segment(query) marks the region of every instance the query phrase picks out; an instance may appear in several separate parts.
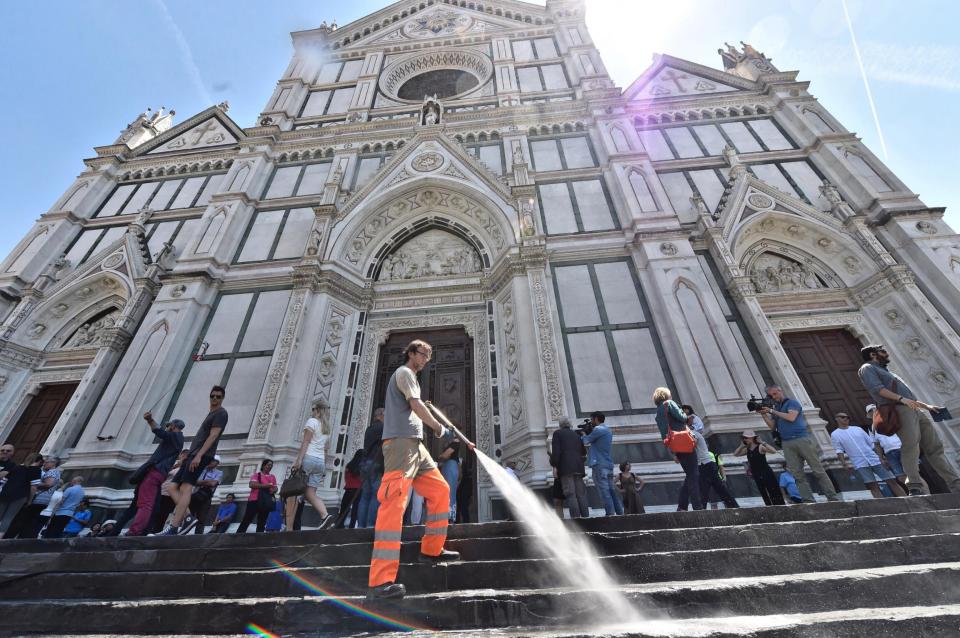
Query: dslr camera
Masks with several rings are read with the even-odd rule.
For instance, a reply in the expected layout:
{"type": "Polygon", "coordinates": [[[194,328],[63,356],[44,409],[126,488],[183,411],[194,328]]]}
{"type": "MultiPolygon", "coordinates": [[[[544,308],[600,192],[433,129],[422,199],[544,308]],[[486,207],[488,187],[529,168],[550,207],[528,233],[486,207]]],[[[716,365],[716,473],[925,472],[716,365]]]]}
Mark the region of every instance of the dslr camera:
{"type": "Polygon", "coordinates": [[[582,435],[589,435],[595,427],[592,422],[592,418],[586,418],[575,430],[582,435]]]}
{"type": "Polygon", "coordinates": [[[747,411],[756,412],[764,408],[771,409],[775,408],[775,403],[773,399],[768,396],[766,396],[759,398],[751,394],[750,398],[746,404],[747,411]]]}

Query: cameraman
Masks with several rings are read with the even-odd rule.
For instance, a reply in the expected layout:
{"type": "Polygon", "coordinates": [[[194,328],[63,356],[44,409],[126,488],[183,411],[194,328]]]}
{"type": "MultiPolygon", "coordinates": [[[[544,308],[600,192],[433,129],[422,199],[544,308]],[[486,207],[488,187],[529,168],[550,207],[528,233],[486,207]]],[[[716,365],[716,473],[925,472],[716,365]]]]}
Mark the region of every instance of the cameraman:
{"type": "Polygon", "coordinates": [[[766,393],[774,401],[774,407],[763,407],[758,411],[770,429],[779,432],[782,442],[783,453],[787,467],[796,480],[804,503],[816,503],[804,470],[804,460],[809,465],[812,472],[817,479],[822,492],[829,501],[839,501],[836,491],[821,462],[818,447],[810,433],[800,403],[794,399],[786,397],[779,385],[771,385],[766,388],[766,393]]]}
{"type": "Polygon", "coordinates": [[[618,492],[614,484],[612,452],[612,432],[604,425],[605,415],[601,412],[593,412],[590,418],[590,424],[586,423],[578,429],[582,434],[581,439],[584,445],[589,446],[588,455],[588,464],[592,469],[593,479],[603,501],[606,515],[623,515],[623,505],[618,492]]]}

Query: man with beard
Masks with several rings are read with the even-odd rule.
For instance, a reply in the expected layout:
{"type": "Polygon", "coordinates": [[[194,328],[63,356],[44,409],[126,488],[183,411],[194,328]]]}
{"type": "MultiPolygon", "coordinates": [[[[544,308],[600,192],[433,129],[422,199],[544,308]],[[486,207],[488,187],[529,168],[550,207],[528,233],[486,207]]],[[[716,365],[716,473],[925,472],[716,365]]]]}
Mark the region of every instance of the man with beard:
{"type": "Polygon", "coordinates": [[[919,457],[922,451],[926,463],[942,477],[952,492],[960,492],[960,477],[953,465],[946,457],[942,443],[929,414],[938,412],[937,407],[919,400],[903,379],[888,370],[890,356],[882,344],[866,346],[860,350],[864,363],[858,371],[859,378],[877,406],[894,405],[901,429],[897,432],[902,444],[901,453],[902,466],[907,476],[909,495],[924,495],[924,490],[919,470],[919,457]]]}

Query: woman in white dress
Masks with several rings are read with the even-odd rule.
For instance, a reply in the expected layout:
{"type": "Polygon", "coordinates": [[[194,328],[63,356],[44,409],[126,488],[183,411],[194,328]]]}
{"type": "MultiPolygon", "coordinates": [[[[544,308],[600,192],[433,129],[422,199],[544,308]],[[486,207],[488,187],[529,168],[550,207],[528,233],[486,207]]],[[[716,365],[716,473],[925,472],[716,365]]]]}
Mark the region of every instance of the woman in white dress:
{"type": "MultiPolygon", "coordinates": [[[[333,523],[334,519],[328,512],[323,501],[318,498],[316,492],[321,486],[325,476],[326,448],[331,434],[330,417],[330,406],[321,398],[312,405],[312,416],[304,423],[302,442],[293,468],[302,470],[305,474],[306,490],[304,496],[320,515],[321,519],[320,529],[324,529],[333,523]]],[[[289,499],[287,506],[287,529],[293,529],[293,514],[296,508],[296,499],[289,499]]]]}

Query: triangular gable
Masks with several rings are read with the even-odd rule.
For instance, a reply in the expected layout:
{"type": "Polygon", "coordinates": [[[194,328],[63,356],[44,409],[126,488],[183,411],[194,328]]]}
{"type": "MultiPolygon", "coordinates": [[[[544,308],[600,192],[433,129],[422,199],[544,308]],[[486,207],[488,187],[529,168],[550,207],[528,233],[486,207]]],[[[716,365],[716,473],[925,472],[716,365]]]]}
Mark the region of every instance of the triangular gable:
{"type": "Polygon", "coordinates": [[[629,100],[681,99],[711,94],[729,93],[746,90],[754,90],[755,86],[751,82],[711,68],[669,56],[662,55],[657,57],[653,65],[644,72],[625,92],[625,97],[629,100]]]}
{"type": "Polygon", "coordinates": [[[245,137],[243,132],[219,107],[214,106],[190,118],[136,149],[134,155],[148,155],[181,153],[233,145],[245,137]]]}
{"type": "Polygon", "coordinates": [[[479,180],[505,201],[510,202],[513,198],[508,188],[498,177],[471,155],[457,142],[434,130],[418,132],[369,182],[365,187],[348,198],[339,212],[343,216],[348,216],[351,210],[375,191],[385,191],[401,185],[413,178],[428,177],[475,183],[479,180]]]}
{"type": "MultiPolygon", "coordinates": [[[[387,26],[382,26],[385,20],[389,20],[396,12],[389,7],[341,27],[329,37],[335,41],[338,37],[360,32],[363,36],[344,45],[345,49],[370,46],[379,43],[395,44],[401,42],[410,43],[441,38],[462,37],[526,29],[535,25],[507,17],[516,13],[535,16],[545,22],[548,16],[544,8],[523,3],[503,2],[500,7],[490,5],[491,12],[441,4],[426,8],[387,26]],[[495,15],[498,9],[502,15],[495,15]]],[[[407,9],[402,3],[397,3],[398,8],[407,9]]]]}
{"type": "Polygon", "coordinates": [[[842,225],[834,216],[823,212],[763,181],[750,174],[744,174],[733,181],[721,199],[720,206],[716,214],[717,225],[723,227],[722,235],[726,240],[733,236],[742,225],[759,212],[773,211],[803,217],[828,226],[838,232],[842,232],[842,225]]]}

